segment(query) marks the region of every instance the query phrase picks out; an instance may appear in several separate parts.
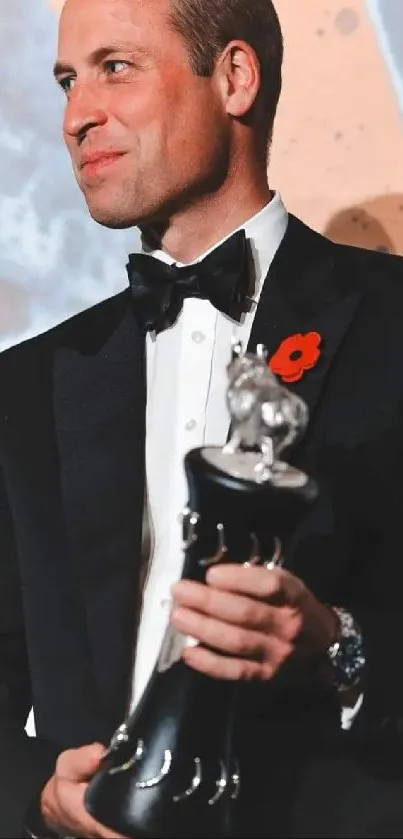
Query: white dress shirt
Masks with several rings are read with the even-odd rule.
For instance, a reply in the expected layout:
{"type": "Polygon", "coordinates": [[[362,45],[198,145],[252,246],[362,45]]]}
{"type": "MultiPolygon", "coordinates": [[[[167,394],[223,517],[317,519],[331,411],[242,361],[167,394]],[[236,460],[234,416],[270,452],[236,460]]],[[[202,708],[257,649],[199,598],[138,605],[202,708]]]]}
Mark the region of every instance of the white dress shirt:
{"type": "MultiPolygon", "coordinates": [[[[183,563],[181,513],[187,504],[187,489],[183,463],[184,455],[192,448],[207,445],[224,445],[229,429],[230,419],[226,403],[227,365],[230,359],[232,337],[236,338],[247,344],[262,286],[287,227],[288,215],[279,193],[275,193],[271,201],[238,229],[244,229],[251,248],[255,273],[254,305],[240,323],[216,310],[208,300],[186,298],[176,324],[156,335],[148,333],[146,346],[147,360],[146,467],[148,505],[151,533],[150,559],[143,594],[143,600],[137,642],[132,700],[132,708],[137,704],[152,672],[169,618],[171,585],[180,577],[183,563]]],[[[161,250],[148,251],[156,258],[173,265],[174,260],[161,250]]],[[[198,263],[221,242],[193,261],[198,263]]]]}
{"type": "MultiPolygon", "coordinates": [[[[149,333],[147,339],[146,473],[151,535],[151,555],[143,595],[143,602],[138,637],[132,703],[136,704],[146,685],[156,660],[169,616],[170,586],[180,577],[183,563],[182,538],[180,515],[187,503],[187,488],[182,460],[189,449],[205,445],[224,445],[228,433],[230,421],[225,398],[227,382],[226,367],[230,359],[232,336],[237,337],[245,344],[248,340],[261,287],[287,227],[288,217],[280,196],[277,192],[269,204],[242,226],[250,242],[255,270],[255,303],[240,323],[217,311],[208,300],[185,299],[182,311],[174,325],[155,336],[149,333]]],[[[175,261],[161,250],[151,252],[154,257],[171,264],[175,261]]],[[[194,261],[200,262],[209,251],[194,261]]]]}

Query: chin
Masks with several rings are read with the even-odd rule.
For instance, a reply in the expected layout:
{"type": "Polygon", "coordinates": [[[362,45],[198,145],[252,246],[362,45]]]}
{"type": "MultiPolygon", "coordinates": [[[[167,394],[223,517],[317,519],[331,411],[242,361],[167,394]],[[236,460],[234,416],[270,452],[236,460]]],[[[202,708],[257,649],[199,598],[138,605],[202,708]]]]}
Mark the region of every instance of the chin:
{"type": "Polygon", "coordinates": [[[89,196],[85,196],[88,209],[91,216],[96,222],[102,226],[112,229],[125,229],[139,226],[147,224],[164,223],[174,210],[176,206],[175,200],[162,200],[161,196],[158,196],[158,200],[153,200],[138,202],[136,207],[130,207],[123,201],[116,200],[107,202],[108,201],[95,200],[95,195],[92,195],[90,201],[89,196]]]}
{"type": "Polygon", "coordinates": [[[100,225],[107,228],[112,229],[120,230],[127,229],[137,226],[135,222],[127,220],[115,218],[101,219],[93,216],[94,220],[100,225]]]}
{"type": "Polygon", "coordinates": [[[137,220],[117,212],[106,211],[96,208],[89,207],[89,211],[92,218],[100,225],[112,229],[125,229],[133,227],[137,225],[137,220]]]}

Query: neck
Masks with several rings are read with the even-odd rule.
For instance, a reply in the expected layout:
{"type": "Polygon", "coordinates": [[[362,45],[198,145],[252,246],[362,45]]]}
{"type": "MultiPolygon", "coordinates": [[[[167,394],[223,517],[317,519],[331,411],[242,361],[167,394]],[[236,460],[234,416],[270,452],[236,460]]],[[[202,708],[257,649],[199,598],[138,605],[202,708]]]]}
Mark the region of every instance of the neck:
{"type": "Polygon", "coordinates": [[[239,227],[259,211],[270,201],[272,196],[267,181],[266,170],[263,177],[261,172],[254,180],[249,177],[246,181],[243,177],[233,179],[230,183],[226,182],[217,192],[200,197],[190,205],[172,215],[165,223],[162,230],[151,227],[151,238],[157,239],[159,247],[167,253],[177,262],[188,263],[193,261],[239,227]]]}

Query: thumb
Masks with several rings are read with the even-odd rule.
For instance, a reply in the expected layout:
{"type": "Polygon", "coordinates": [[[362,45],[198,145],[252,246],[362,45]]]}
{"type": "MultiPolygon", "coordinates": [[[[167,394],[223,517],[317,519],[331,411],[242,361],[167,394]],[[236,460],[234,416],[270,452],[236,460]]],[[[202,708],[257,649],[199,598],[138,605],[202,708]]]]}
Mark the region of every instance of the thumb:
{"type": "Polygon", "coordinates": [[[66,751],[59,757],[56,768],[56,773],[58,776],[74,782],[84,782],[90,779],[96,771],[105,753],[105,747],[101,744],[95,743],[78,749],[66,751]]]}

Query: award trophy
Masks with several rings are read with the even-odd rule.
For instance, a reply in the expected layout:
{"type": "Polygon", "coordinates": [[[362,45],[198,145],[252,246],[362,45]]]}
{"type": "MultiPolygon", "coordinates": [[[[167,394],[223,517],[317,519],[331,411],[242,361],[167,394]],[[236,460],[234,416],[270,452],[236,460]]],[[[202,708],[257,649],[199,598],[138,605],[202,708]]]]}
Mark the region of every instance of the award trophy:
{"type": "MultiPolygon", "coordinates": [[[[189,837],[230,837],[234,809],[242,788],[242,773],[254,768],[243,767],[233,734],[236,709],[236,683],[212,679],[197,672],[183,662],[181,655],[185,645],[191,641],[169,625],[153,673],[139,704],[115,733],[99,770],[86,789],[86,809],[97,821],[126,836],[138,839],[189,837]]],[[[265,348],[259,345],[256,354],[243,354],[241,344],[234,344],[228,372],[227,400],[232,422],[229,442],[223,447],[205,447],[191,450],[184,459],[188,486],[188,507],[183,514],[184,578],[204,582],[207,570],[214,564],[227,562],[264,566],[269,570],[282,562],[283,551],[298,519],[317,495],[316,483],[304,473],[279,459],[279,454],[302,434],[307,424],[308,412],[304,402],[281,385],[268,368],[265,348]]]]}

